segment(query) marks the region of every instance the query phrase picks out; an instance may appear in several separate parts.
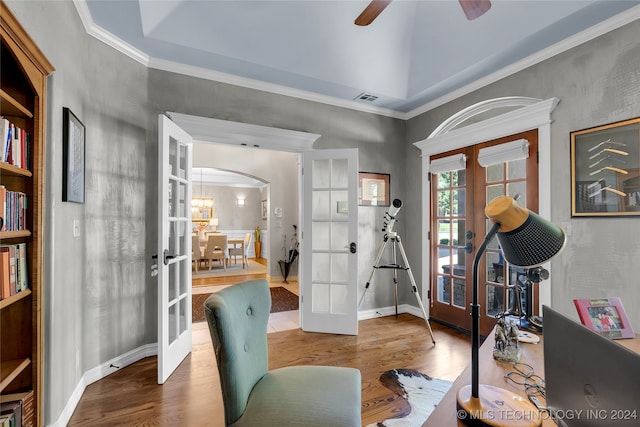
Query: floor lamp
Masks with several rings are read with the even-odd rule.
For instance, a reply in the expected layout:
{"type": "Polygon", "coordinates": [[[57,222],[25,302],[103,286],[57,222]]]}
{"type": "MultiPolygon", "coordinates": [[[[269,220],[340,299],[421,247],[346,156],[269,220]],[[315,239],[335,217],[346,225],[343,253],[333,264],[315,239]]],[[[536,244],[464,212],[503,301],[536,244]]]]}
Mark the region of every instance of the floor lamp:
{"type": "Polygon", "coordinates": [[[537,426],[541,424],[541,417],[531,416],[537,413],[538,409],[525,399],[510,391],[492,386],[479,384],[479,354],[480,340],[479,327],[480,307],[478,303],[479,269],[480,259],[490,241],[497,236],[504,258],[511,264],[521,267],[534,267],[546,262],[562,250],[566,240],[564,232],[558,227],[525,208],[518,205],[512,197],[500,196],[489,203],[485,209],[485,214],[494,223],[482,244],[477,250],[473,267],[473,282],[471,311],[472,319],[472,384],[460,389],[457,395],[457,417],[467,425],[480,426],[537,426]],[[523,419],[513,420],[514,414],[529,415],[523,419]]]}

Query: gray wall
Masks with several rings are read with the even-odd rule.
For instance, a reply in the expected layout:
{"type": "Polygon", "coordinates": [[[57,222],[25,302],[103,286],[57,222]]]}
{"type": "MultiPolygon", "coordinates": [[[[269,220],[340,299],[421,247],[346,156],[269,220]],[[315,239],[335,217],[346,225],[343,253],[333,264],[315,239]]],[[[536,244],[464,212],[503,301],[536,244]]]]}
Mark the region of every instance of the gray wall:
{"type": "MultiPolygon", "coordinates": [[[[571,218],[570,155],[570,132],[608,123],[640,116],[640,21],[636,21],[548,60],[426,113],[408,122],[406,156],[407,171],[413,176],[420,167],[419,151],[411,143],[423,139],[443,121],[453,114],[480,101],[505,96],[526,96],[544,99],[558,97],[561,101],[552,114],[551,139],[551,220],[557,224],[571,222],[572,234],[564,251],[552,263],[551,273],[554,277],[554,286],[551,290],[552,305],[573,318],[578,319],[573,303],[574,298],[621,296],[635,331],[640,331],[640,289],[638,282],[640,275],[640,223],[639,217],[616,218],[571,218]]],[[[407,178],[409,199],[420,199],[420,188],[407,178]]],[[[412,248],[419,251],[419,242],[412,240],[412,248]]]]}
{"type": "MultiPolygon", "coordinates": [[[[257,188],[245,187],[217,186],[204,184],[202,188],[202,197],[214,199],[214,217],[219,220],[218,230],[252,230],[262,222],[261,217],[261,190],[257,188]],[[245,206],[241,207],[237,206],[237,200],[239,196],[245,200],[245,206]]],[[[197,195],[196,197],[200,197],[200,187],[194,183],[194,191],[197,195]]]]}
{"type": "MultiPolygon", "coordinates": [[[[404,204],[396,230],[402,235],[415,278],[421,278],[420,157],[412,142],[422,139],[450,115],[481,100],[512,95],[561,98],[552,127],[552,221],[571,221],[574,230],[567,248],[551,269],[559,285],[552,290],[553,304],[566,313],[574,314],[571,301],[573,297],[618,295],[623,298],[636,330],[640,330],[638,277],[640,272],[640,229],[637,218],[570,219],[569,154],[569,131],[640,115],[640,77],[640,22],[636,22],[407,122],[157,70],[150,70],[86,35],[72,2],[8,2],[10,7],[56,69],[49,81],[47,136],[47,170],[45,292],[46,347],[45,352],[45,424],[56,422],[85,372],[127,352],[156,341],[156,282],[147,274],[157,243],[157,114],[171,111],[322,134],[313,148],[359,148],[360,170],[391,174],[391,198],[400,198],[404,204]],[[70,107],[87,127],[86,201],[83,205],[61,202],[62,106],[70,107]],[[73,218],[81,222],[81,236],[74,239],[72,231],[73,218]]],[[[363,206],[359,211],[359,271],[361,282],[366,280],[382,238],[380,229],[385,208],[363,206]]],[[[374,279],[375,298],[364,303],[363,309],[393,305],[390,272],[382,272],[374,279]]],[[[296,212],[297,206],[276,197],[275,193],[296,190],[288,182],[275,189],[272,183],[262,196],[283,204],[285,215],[296,212]]],[[[405,285],[401,285],[401,301],[413,302],[405,285]]],[[[283,232],[298,218],[283,218],[283,232]]]]}

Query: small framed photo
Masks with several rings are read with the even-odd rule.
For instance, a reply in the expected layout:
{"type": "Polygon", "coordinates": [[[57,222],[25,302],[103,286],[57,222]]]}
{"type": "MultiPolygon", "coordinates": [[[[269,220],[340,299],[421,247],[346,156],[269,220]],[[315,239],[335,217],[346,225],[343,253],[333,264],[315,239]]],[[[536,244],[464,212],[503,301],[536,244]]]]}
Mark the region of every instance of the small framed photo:
{"type": "Polygon", "coordinates": [[[364,206],[390,206],[390,174],[359,172],[358,177],[358,189],[359,205],[364,206]]]}
{"type": "Polygon", "coordinates": [[[571,204],[573,217],[616,216],[640,216],[640,118],[636,118],[578,131],[571,132],[571,156],[572,200],[571,204]]]}
{"type": "Polygon", "coordinates": [[[635,334],[627,317],[620,298],[615,297],[609,298],[585,299],[574,299],[574,303],[578,312],[582,324],[588,327],[597,333],[610,339],[634,338],[635,334]]]}
{"type": "Polygon", "coordinates": [[[267,200],[262,200],[261,203],[261,218],[263,219],[267,219],[268,217],[268,211],[267,200]]]}
{"type": "Polygon", "coordinates": [[[62,201],[73,202],[83,204],[85,197],[85,128],[81,121],[73,114],[69,108],[63,107],[63,172],[62,195],[62,201]]]}

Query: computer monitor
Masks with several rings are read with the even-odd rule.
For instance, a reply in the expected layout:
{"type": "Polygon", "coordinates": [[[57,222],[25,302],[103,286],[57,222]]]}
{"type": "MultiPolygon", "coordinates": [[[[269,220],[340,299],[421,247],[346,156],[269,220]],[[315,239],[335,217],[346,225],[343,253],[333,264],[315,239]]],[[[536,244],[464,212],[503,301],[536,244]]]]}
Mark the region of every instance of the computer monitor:
{"type": "Polygon", "coordinates": [[[543,333],[544,353],[544,365],[547,407],[559,426],[576,427],[596,426],[601,427],[615,427],[640,426],[640,354],[626,348],[598,334],[547,306],[543,306],[544,329],[543,333]]]}

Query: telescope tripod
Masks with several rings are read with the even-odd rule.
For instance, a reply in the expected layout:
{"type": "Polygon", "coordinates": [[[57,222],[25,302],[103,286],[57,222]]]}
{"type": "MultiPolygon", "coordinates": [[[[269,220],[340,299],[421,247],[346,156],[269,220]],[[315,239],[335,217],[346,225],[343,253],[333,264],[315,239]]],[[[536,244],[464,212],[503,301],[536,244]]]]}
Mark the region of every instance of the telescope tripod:
{"type": "Polygon", "coordinates": [[[383,242],[379,250],[372,270],[358,305],[360,307],[370,286],[374,274],[377,269],[393,269],[393,275],[394,292],[396,316],[398,315],[398,278],[397,271],[401,269],[407,271],[411,284],[411,289],[418,303],[421,310],[433,344],[435,344],[435,341],[428,317],[425,310],[419,294],[416,283],[412,274],[400,236],[395,232],[385,233],[383,242]],[[379,265],[379,263],[389,240],[392,242],[392,250],[393,264],[379,265]],[[405,267],[403,267],[397,263],[397,252],[396,247],[399,248],[405,267]]]}

